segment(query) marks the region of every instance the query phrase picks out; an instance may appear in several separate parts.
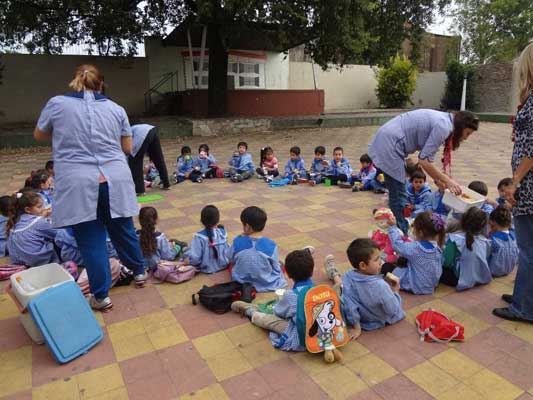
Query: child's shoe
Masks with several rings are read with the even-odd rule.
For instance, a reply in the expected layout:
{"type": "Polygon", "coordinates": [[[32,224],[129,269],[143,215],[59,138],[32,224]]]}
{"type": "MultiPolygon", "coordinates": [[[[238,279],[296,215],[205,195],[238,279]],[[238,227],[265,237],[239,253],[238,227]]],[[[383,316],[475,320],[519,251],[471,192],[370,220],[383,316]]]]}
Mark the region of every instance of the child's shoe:
{"type": "Polygon", "coordinates": [[[312,179],[310,180],[308,181],[310,182],[308,182],[311,187],[314,187],[316,185],[316,181],[312,179]]]}
{"type": "Polygon", "coordinates": [[[375,189],[374,192],[376,194],[383,194],[387,193],[386,189],[378,188],[379,189],[375,189]]]}
{"type": "Polygon", "coordinates": [[[268,175],[264,177],[265,182],[269,183],[273,181],[274,177],[272,175],[268,175]]]}
{"type": "Polygon", "coordinates": [[[354,185],[352,188],[352,192],[358,192],[360,191],[360,187],[358,185],[354,185]]]}
{"type": "Polygon", "coordinates": [[[336,276],[340,276],[340,274],[336,266],[334,256],[330,254],[325,257],[325,260],[324,265],[326,272],[327,278],[333,281],[336,276]]]}
{"type": "Polygon", "coordinates": [[[197,183],[202,183],[203,182],[203,178],[202,177],[198,177],[196,180],[197,183]]]}
{"type": "Polygon", "coordinates": [[[257,311],[258,311],[258,308],[253,304],[242,301],[234,301],[231,305],[231,310],[234,312],[239,313],[242,317],[246,317],[250,319],[251,319],[252,314],[257,311]]]}
{"type": "Polygon", "coordinates": [[[352,185],[348,182],[339,182],[338,185],[339,187],[344,189],[348,189],[352,188],[352,185]]]}
{"type": "Polygon", "coordinates": [[[139,288],[144,287],[148,277],[148,274],[145,272],[141,273],[143,274],[138,274],[134,276],[135,285],[139,288]]]}
{"type": "Polygon", "coordinates": [[[296,176],[294,176],[291,181],[291,185],[297,185],[298,183],[298,178],[297,180],[296,176]]]}
{"type": "Polygon", "coordinates": [[[313,246],[307,245],[309,246],[306,246],[301,250],[305,250],[308,251],[312,256],[315,252],[315,248],[313,246]]]}

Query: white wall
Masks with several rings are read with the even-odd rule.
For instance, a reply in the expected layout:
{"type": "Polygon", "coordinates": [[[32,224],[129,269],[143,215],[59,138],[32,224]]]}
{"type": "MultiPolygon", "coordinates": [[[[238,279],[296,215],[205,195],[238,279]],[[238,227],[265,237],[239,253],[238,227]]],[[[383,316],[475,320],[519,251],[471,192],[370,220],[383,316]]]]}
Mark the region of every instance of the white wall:
{"type": "MultiPolygon", "coordinates": [[[[375,92],[377,83],[374,71],[371,67],[363,65],[350,65],[341,70],[333,67],[325,71],[315,64],[314,68],[317,88],[325,90],[325,112],[346,112],[358,109],[367,109],[378,108],[379,104],[375,92]]],[[[412,97],[416,107],[438,108],[445,86],[445,73],[440,72],[418,74],[417,87],[412,97]]],[[[289,89],[314,89],[312,63],[305,62],[290,62],[289,89]]]]}
{"type": "Polygon", "coordinates": [[[265,65],[265,69],[266,89],[289,89],[290,64],[288,55],[283,53],[265,52],[267,59],[265,65]]]}

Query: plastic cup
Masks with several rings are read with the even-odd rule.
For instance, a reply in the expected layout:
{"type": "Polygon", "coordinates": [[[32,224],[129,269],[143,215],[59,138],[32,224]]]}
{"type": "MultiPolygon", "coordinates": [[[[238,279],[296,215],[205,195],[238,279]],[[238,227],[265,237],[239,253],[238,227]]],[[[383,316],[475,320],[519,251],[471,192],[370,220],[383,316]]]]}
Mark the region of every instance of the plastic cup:
{"type": "Polygon", "coordinates": [[[325,186],[329,186],[327,187],[331,186],[331,179],[327,178],[325,180],[325,186]]]}

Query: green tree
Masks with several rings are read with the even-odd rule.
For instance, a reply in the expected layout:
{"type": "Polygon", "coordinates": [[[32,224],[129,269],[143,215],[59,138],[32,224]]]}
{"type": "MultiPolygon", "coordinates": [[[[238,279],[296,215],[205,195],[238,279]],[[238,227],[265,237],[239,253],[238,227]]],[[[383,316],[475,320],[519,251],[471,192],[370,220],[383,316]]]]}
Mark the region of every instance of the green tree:
{"type": "MultiPolygon", "coordinates": [[[[0,7],[0,45],[15,45],[22,42],[32,52],[59,53],[66,44],[85,43],[95,46],[98,53],[118,55],[135,53],[137,43],[141,42],[143,35],[160,33],[168,26],[174,26],[188,16],[208,27],[209,67],[209,112],[212,117],[226,115],[227,91],[227,63],[229,50],[250,23],[266,24],[281,46],[290,43],[290,38],[299,37],[307,43],[306,50],[318,65],[327,68],[329,64],[343,65],[349,62],[369,64],[386,64],[398,50],[403,40],[407,38],[415,40],[420,37],[424,27],[432,21],[433,12],[447,4],[448,0],[204,0],[4,0],[5,7],[0,7]]],[[[258,35],[264,34],[259,30],[258,35]]]]}
{"type": "Polygon", "coordinates": [[[462,55],[464,60],[469,63],[483,64],[497,62],[508,62],[517,57],[533,36],[533,7],[530,0],[456,0],[456,7],[451,13],[455,21],[458,33],[462,35],[463,39],[462,55]]]}
{"type": "Polygon", "coordinates": [[[461,103],[464,77],[466,76],[467,80],[466,105],[466,109],[471,109],[474,101],[474,88],[473,86],[475,70],[476,70],[474,65],[464,64],[454,60],[449,62],[446,68],[447,81],[444,95],[441,101],[441,106],[443,109],[454,110],[459,110],[461,103]]]}
{"type": "Polygon", "coordinates": [[[382,68],[378,71],[378,84],[376,90],[377,97],[381,105],[387,108],[403,108],[409,101],[412,105],[410,98],[416,88],[417,68],[411,61],[404,57],[397,55],[391,61],[390,66],[382,68]]]}

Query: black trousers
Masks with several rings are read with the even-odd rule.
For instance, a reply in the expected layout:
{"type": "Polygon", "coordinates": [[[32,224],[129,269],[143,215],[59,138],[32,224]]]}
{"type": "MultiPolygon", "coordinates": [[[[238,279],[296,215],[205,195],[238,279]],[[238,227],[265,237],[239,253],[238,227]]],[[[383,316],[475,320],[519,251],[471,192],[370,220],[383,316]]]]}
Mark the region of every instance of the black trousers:
{"type": "Polygon", "coordinates": [[[448,268],[443,268],[443,270],[442,274],[440,278],[440,282],[448,286],[450,286],[454,287],[458,285],[458,278],[455,274],[453,270],[448,268]]]}
{"type": "Polygon", "coordinates": [[[325,176],[325,178],[330,179],[332,185],[337,185],[339,181],[340,182],[346,182],[348,179],[347,175],[343,174],[341,174],[337,176],[325,176]]]}
{"type": "Polygon", "coordinates": [[[147,154],[157,169],[162,183],[164,187],[170,187],[167,169],[162,150],[158,133],[158,128],[155,127],[150,130],[145,139],[136,156],[134,157],[129,157],[128,161],[135,186],[136,193],[140,194],[145,192],[143,172],[144,155],[147,154]]]}

